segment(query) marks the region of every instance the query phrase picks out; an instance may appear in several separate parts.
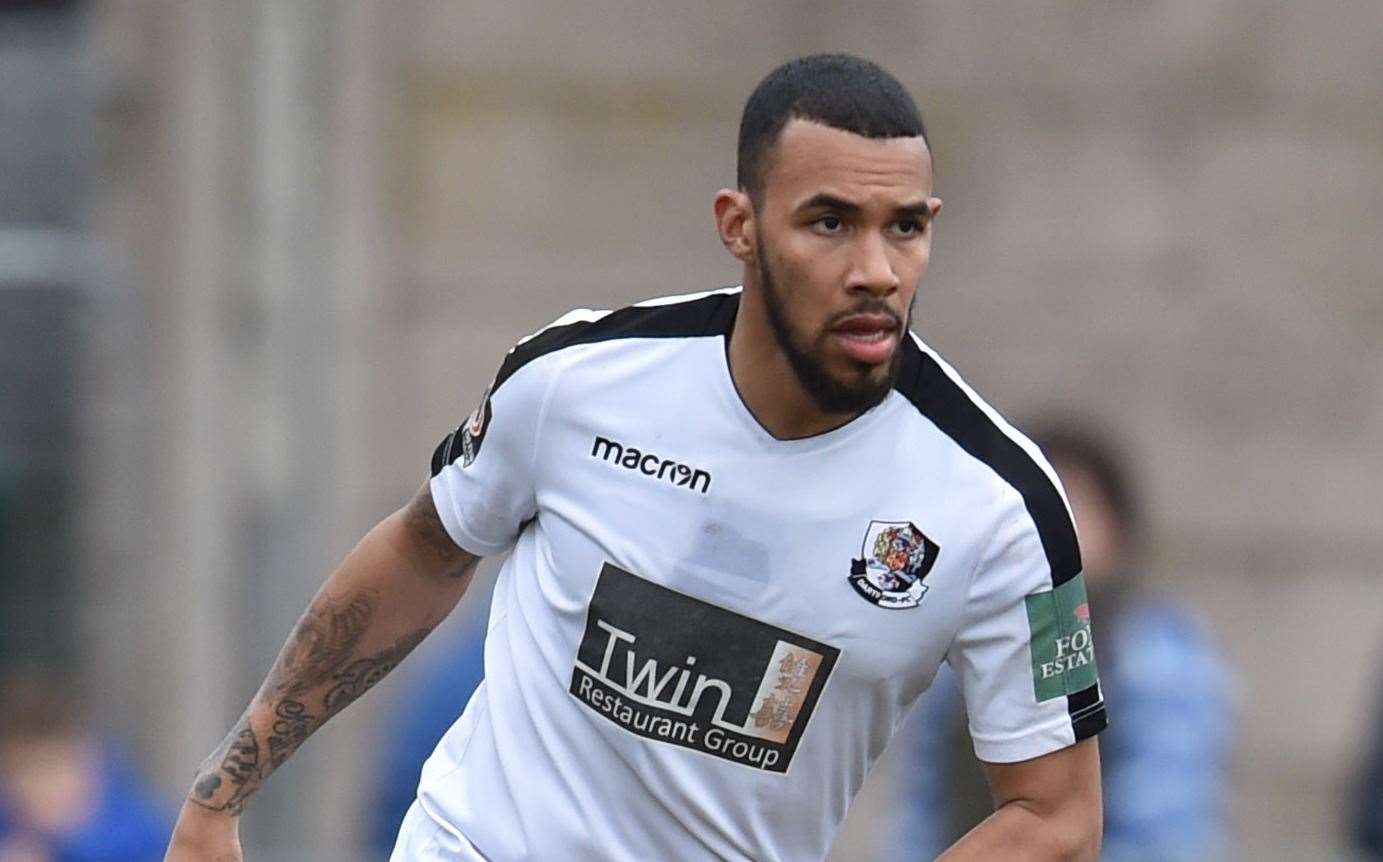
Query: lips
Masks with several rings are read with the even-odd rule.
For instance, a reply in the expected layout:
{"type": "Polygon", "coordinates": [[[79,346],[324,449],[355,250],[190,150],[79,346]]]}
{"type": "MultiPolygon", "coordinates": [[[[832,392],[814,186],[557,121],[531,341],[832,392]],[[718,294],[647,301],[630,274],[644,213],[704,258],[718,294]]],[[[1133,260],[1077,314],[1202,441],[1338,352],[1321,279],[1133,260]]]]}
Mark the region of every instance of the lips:
{"type": "Polygon", "coordinates": [[[891,315],[878,313],[861,313],[848,316],[830,329],[831,335],[849,357],[863,364],[880,364],[889,360],[897,346],[900,328],[897,319],[891,315]]]}

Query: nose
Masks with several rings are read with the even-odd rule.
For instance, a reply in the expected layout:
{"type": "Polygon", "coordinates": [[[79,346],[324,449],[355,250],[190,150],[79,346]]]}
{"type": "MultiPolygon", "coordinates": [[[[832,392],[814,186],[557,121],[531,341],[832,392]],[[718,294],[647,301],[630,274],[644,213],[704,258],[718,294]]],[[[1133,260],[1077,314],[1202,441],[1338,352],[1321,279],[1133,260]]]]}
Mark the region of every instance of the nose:
{"type": "Polygon", "coordinates": [[[889,257],[887,243],[883,237],[871,231],[863,233],[857,251],[847,282],[847,289],[852,292],[865,291],[877,297],[887,296],[897,291],[901,283],[889,257]]]}

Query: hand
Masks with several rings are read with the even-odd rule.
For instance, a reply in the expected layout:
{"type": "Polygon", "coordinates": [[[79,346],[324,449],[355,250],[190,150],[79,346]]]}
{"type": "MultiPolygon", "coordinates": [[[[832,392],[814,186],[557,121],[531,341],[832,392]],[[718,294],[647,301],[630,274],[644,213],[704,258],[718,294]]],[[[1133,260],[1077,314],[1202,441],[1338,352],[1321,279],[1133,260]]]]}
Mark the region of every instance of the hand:
{"type": "Polygon", "coordinates": [[[224,811],[212,811],[187,800],[183,805],[163,862],[244,862],[238,833],[239,817],[224,811]]]}

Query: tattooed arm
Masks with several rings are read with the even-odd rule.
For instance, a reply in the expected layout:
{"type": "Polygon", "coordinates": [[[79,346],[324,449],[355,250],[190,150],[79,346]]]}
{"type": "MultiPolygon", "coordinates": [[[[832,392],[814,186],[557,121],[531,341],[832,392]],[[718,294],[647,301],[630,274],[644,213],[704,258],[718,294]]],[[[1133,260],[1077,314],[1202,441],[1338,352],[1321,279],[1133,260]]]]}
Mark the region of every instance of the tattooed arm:
{"type": "Polygon", "coordinates": [[[470,583],[478,558],[457,547],[442,526],[426,483],[410,503],[373,528],[327,580],[295,626],[263,685],[219,747],[201,765],[182,811],[166,859],[171,860],[241,859],[236,832],[238,817],[255,791],[313,732],[382,679],[448,615],[470,583]]]}

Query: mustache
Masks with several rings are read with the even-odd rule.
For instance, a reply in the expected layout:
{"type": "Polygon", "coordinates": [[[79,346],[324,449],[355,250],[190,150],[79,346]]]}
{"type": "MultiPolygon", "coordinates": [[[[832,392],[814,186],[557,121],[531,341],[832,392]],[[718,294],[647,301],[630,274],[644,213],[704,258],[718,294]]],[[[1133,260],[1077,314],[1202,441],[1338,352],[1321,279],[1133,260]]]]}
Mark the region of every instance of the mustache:
{"type": "Polygon", "coordinates": [[[872,314],[885,315],[892,319],[895,328],[901,330],[904,326],[904,322],[894,310],[885,301],[878,299],[866,301],[856,306],[833,315],[828,320],[824,328],[829,329],[834,328],[843,321],[853,316],[863,314],[872,314]]]}

